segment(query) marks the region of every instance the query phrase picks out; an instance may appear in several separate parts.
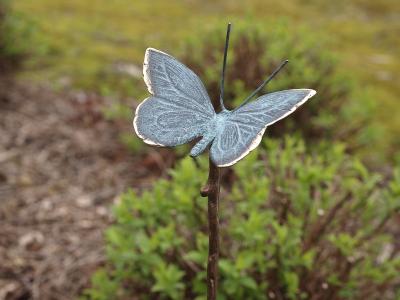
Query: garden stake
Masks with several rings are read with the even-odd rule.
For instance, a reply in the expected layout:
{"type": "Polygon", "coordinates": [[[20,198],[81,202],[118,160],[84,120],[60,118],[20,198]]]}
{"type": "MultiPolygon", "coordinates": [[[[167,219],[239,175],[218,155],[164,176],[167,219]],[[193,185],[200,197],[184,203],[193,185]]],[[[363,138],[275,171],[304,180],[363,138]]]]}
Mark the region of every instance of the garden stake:
{"type": "MultiPolygon", "coordinates": [[[[201,196],[208,197],[208,220],[209,242],[207,269],[207,300],[215,300],[217,296],[218,280],[218,270],[219,248],[219,217],[218,213],[219,207],[220,179],[220,169],[209,157],[209,173],[207,182],[200,192],[201,196]]],[[[220,95],[219,102],[215,101],[212,103],[215,111],[220,113],[224,108],[223,102],[224,92],[224,82],[227,56],[231,26],[229,22],[227,29],[221,78],[220,91],[220,95]]]]}
{"type": "Polygon", "coordinates": [[[133,123],[137,135],[150,145],[163,146],[177,146],[201,137],[191,150],[190,155],[196,157],[209,148],[209,175],[207,183],[200,192],[203,197],[208,197],[208,213],[209,249],[207,267],[207,300],[215,300],[217,296],[218,278],[219,236],[219,223],[218,214],[220,183],[220,167],[225,167],[233,165],[257,147],[267,127],[290,114],[298,107],[312,97],[316,92],[310,89],[295,89],[276,92],[264,95],[252,103],[248,103],[289,61],[284,61],[269,77],[234,110],[227,110],[224,105],[224,82],[231,25],[229,22],[227,29],[221,77],[219,101],[211,102],[200,79],[189,69],[170,55],[150,47],[146,51],[143,68],[144,80],[152,96],[146,99],[137,107],[133,123]]]}
{"type": "Polygon", "coordinates": [[[209,177],[206,186],[202,188],[200,193],[204,197],[208,197],[208,218],[209,240],[209,246],[207,268],[207,300],[216,300],[218,281],[218,269],[219,247],[219,218],[218,214],[219,204],[220,178],[220,168],[214,164],[210,158],[209,160],[209,177]]]}

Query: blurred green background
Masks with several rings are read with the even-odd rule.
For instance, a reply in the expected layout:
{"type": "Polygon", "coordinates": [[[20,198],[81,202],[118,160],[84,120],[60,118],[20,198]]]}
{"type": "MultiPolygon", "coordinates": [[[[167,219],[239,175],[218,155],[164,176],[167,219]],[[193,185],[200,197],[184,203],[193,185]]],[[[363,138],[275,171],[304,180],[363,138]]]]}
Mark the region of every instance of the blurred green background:
{"type": "MultiPolygon", "coordinates": [[[[380,141],[374,144],[375,151],[380,152],[386,145],[398,143],[400,132],[400,109],[397,101],[400,91],[398,83],[400,64],[399,60],[400,38],[399,2],[395,0],[375,1],[362,0],[346,1],[258,1],[254,0],[241,2],[233,1],[139,1],[132,2],[120,0],[114,1],[56,1],[38,0],[13,2],[16,11],[23,13],[36,25],[29,48],[35,50],[25,64],[23,76],[40,81],[47,81],[56,88],[64,86],[94,90],[106,95],[143,96],[143,85],[141,81],[134,82],[131,77],[115,73],[130,72],[139,77],[144,50],[149,46],[162,49],[176,56],[189,38],[196,38],[200,32],[218,26],[223,27],[229,20],[233,23],[244,22],[250,31],[253,26],[265,26],[263,30],[269,32],[274,30],[274,22],[286,20],[288,32],[295,31],[301,26],[306,26],[309,31],[328,41],[323,47],[328,49],[340,58],[340,69],[361,81],[363,89],[367,89],[377,105],[373,112],[373,121],[384,128],[380,141]]],[[[284,59],[286,53],[282,53],[277,59],[284,59]]]]}
{"type": "Polygon", "coordinates": [[[143,56],[147,47],[158,48],[180,59],[199,74],[213,99],[217,97],[226,23],[233,22],[226,83],[227,106],[235,107],[283,60],[289,58],[290,64],[267,86],[269,91],[291,88],[313,88],[319,93],[288,118],[269,128],[258,150],[229,170],[224,170],[221,207],[222,241],[220,299],[400,299],[400,225],[400,84],[400,2],[396,0],[373,1],[369,0],[208,1],[48,0],[0,0],[0,71],[0,102],[2,106],[0,162],[6,163],[0,172],[0,195],[10,195],[0,208],[0,224],[7,234],[0,242],[0,260],[10,263],[0,267],[0,297],[6,295],[5,299],[197,299],[205,299],[205,265],[207,249],[206,202],[197,195],[206,178],[207,161],[204,154],[197,162],[186,158],[188,146],[168,150],[148,147],[134,135],[131,125],[134,108],[148,95],[142,77],[143,56]]]}

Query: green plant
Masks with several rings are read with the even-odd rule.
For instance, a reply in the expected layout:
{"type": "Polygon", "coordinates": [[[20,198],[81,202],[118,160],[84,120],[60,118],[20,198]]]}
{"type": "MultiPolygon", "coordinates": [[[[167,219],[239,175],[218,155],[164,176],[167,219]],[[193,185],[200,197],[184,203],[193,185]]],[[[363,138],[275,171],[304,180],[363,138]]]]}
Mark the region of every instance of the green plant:
{"type": "MultiPolygon", "coordinates": [[[[265,23],[251,22],[251,27],[248,23],[234,22],[227,67],[225,101],[229,108],[239,105],[284,59],[288,58],[290,62],[272,82],[265,88],[269,91],[305,87],[317,90],[317,94],[288,118],[284,119],[267,130],[269,136],[279,136],[281,132],[299,131],[306,140],[317,141],[325,139],[345,141],[349,150],[358,150],[375,141],[382,129],[372,121],[373,113],[375,106],[369,90],[360,86],[351,74],[345,70],[340,70],[338,58],[327,46],[327,40],[319,34],[312,33],[308,27],[291,28],[289,22],[281,21],[269,25],[265,23]]],[[[225,24],[215,24],[212,28],[192,35],[185,39],[178,57],[198,74],[204,82],[212,100],[219,101],[221,64],[225,34],[225,24]]],[[[367,153],[363,154],[371,160],[375,159],[378,155],[367,153]]],[[[137,89],[137,95],[140,99],[144,98],[142,89],[137,89]]]]}
{"type": "MultiPolygon", "coordinates": [[[[364,146],[377,136],[379,128],[371,123],[371,119],[374,108],[374,102],[367,89],[361,88],[347,70],[339,70],[339,64],[336,55],[327,49],[327,39],[319,34],[312,33],[310,28],[304,27],[293,27],[290,22],[282,21],[269,24],[252,22],[250,27],[248,23],[235,22],[233,30],[230,52],[228,56],[227,83],[225,97],[230,107],[238,105],[247,96],[285,59],[289,59],[290,64],[265,88],[269,91],[294,88],[314,88],[318,93],[303,107],[294,113],[291,117],[280,122],[268,130],[270,136],[279,136],[281,132],[287,132],[291,130],[300,130],[307,140],[316,140],[322,138],[346,141],[348,147],[354,149],[364,146]]],[[[218,101],[219,97],[220,71],[225,36],[223,31],[226,25],[220,25],[194,35],[184,45],[181,56],[184,62],[196,71],[204,81],[212,99],[218,101]]]]}
{"type": "Polygon", "coordinates": [[[9,70],[11,66],[15,65],[21,60],[22,56],[26,55],[32,46],[29,41],[34,25],[25,17],[27,16],[15,12],[11,9],[10,0],[0,0],[0,68],[3,69],[9,70]]]}
{"type": "MultiPolygon", "coordinates": [[[[221,199],[221,246],[219,299],[398,299],[400,262],[399,247],[394,238],[399,232],[392,219],[400,207],[400,169],[395,170],[391,180],[384,179],[379,174],[371,173],[358,161],[345,154],[343,145],[321,143],[308,155],[302,141],[294,138],[286,138],[284,143],[272,140],[264,141],[265,147],[252,154],[235,166],[233,173],[226,173],[221,199]]],[[[206,299],[205,271],[207,255],[206,201],[199,196],[200,185],[205,181],[207,161],[200,159],[198,166],[192,159],[186,158],[179,162],[175,170],[170,171],[170,180],[161,179],[155,183],[153,189],[139,195],[131,190],[121,196],[121,201],[114,208],[116,222],[106,232],[108,263],[93,276],[92,287],[85,291],[83,298],[96,300],[107,299],[129,299],[135,296],[139,299],[206,299]]]]}

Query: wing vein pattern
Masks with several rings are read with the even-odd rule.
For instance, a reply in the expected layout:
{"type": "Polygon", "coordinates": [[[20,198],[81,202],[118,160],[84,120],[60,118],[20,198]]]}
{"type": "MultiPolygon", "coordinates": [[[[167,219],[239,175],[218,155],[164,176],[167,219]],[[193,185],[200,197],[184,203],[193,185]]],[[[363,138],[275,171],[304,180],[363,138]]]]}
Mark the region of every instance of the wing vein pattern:
{"type": "Polygon", "coordinates": [[[252,102],[231,112],[226,121],[222,129],[218,131],[217,135],[211,147],[210,155],[213,161],[219,166],[230,166],[245,156],[256,147],[257,147],[267,127],[285,117],[291,113],[315,94],[315,91],[310,89],[291,89],[272,93],[264,95],[252,102]]]}
{"type": "Polygon", "coordinates": [[[171,56],[155,49],[150,48],[146,50],[143,68],[144,79],[149,91],[153,95],[144,101],[137,107],[134,120],[134,127],[137,134],[148,144],[163,146],[174,146],[186,143],[197,137],[202,136],[209,121],[215,117],[215,113],[205,88],[203,84],[196,74],[181,63],[171,56]]]}

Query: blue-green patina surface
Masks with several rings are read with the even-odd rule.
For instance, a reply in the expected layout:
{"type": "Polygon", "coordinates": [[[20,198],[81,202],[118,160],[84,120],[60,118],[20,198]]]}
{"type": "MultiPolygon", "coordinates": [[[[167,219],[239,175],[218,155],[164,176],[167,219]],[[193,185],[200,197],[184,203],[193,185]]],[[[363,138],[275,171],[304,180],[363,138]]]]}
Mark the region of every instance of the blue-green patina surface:
{"type": "Polygon", "coordinates": [[[150,48],[146,50],[143,70],[144,74],[144,79],[152,96],[146,99],[137,107],[134,122],[136,134],[148,144],[160,146],[177,146],[201,137],[192,149],[189,155],[196,156],[202,153],[210,145],[210,155],[213,162],[220,167],[232,165],[245,156],[259,144],[267,127],[288,115],[315,94],[315,90],[307,89],[295,89],[280,91],[263,95],[256,100],[231,111],[224,108],[219,113],[215,112],[205,88],[198,76],[184,65],[171,56],[155,49],[150,48]]]}

